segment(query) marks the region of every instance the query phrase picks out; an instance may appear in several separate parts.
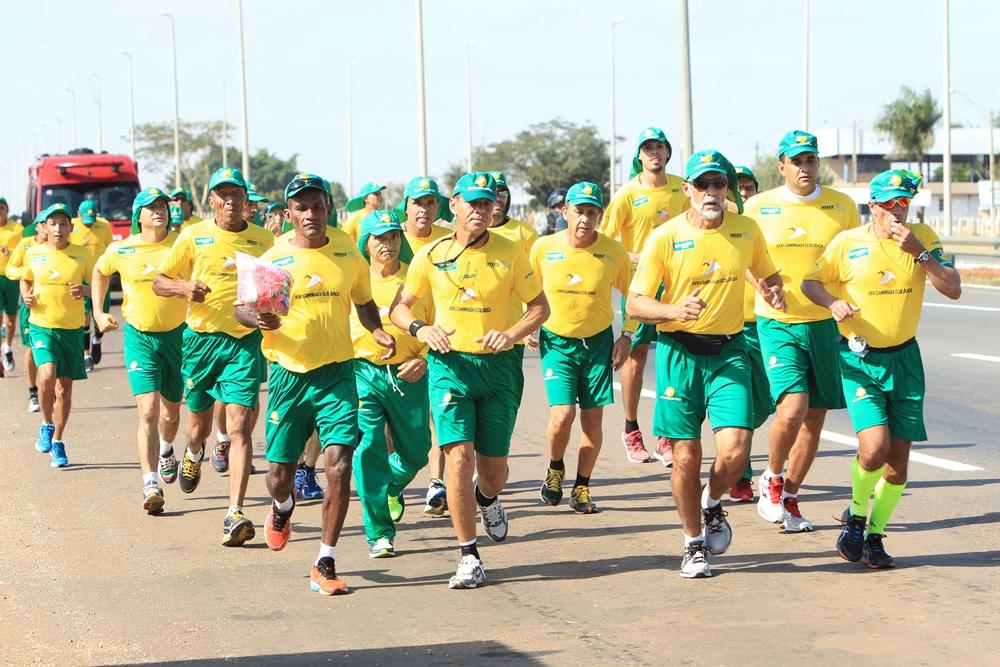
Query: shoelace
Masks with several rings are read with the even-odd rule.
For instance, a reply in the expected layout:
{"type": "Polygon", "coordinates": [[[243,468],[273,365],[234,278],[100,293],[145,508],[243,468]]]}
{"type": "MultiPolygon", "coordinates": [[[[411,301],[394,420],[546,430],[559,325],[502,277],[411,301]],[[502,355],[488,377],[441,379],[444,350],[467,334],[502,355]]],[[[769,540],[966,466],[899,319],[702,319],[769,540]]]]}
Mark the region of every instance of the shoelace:
{"type": "Polygon", "coordinates": [[[554,492],[559,492],[561,490],[563,479],[562,471],[561,471],[550,468],[547,471],[545,483],[547,489],[554,492]]]}
{"type": "Polygon", "coordinates": [[[722,529],[724,518],[729,514],[722,508],[721,504],[707,510],[710,513],[705,516],[705,526],[708,531],[712,533],[719,533],[722,529]]]}
{"type": "Polygon", "coordinates": [[[864,518],[852,516],[848,523],[848,535],[850,540],[854,542],[860,542],[863,540],[864,536],[865,523],[864,518]]]}
{"type": "Polygon", "coordinates": [[[788,511],[791,516],[795,518],[803,518],[798,508],[798,499],[789,497],[783,500],[785,510],[788,511]]]}
{"type": "Polygon", "coordinates": [[[629,449],[634,450],[645,449],[643,439],[640,431],[634,431],[634,432],[626,434],[626,439],[629,449]]]}
{"type": "Polygon", "coordinates": [[[272,528],[277,531],[283,530],[287,523],[291,515],[291,511],[285,513],[272,506],[272,528]]]}
{"type": "Polygon", "coordinates": [[[320,559],[316,566],[317,569],[324,578],[331,579],[336,578],[335,562],[333,558],[325,557],[320,559]]]}
{"type": "Polygon", "coordinates": [[[192,478],[196,477],[200,469],[201,461],[192,461],[185,456],[184,456],[181,474],[185,477],[192,478]]]}
{"type": "Polygon", "coordinates": [[[686,550],[689,560],[697,563],[706,562],[705,547],[703,542],[695,542],[687,546],[686,550]]]}
{"type": "Polygon", "coordinates": [[[222,442],[217,444],[216,449],[216,455],[218,458],[222,458],[226,457],[231,445],[231,441],[229,442],[222,442]]]}
{"type": "Polygon", "coordinates": [[[589,504],[591,502],[591,498],[589,490],[589,487],[583,486],[579,486],[574,488],[574,493],[577,503],[585,504],[589,504]]]}
{"type": "Polygon", "coordinates": [[[770,500],[773,504],[781,504],[781,494],[783,490],[783,479],[779,477],[771,477],[768,483],[768,492],[770,500]]]}
{"type": "Polygon", "coordinates": [[[488,523],[493,524],[499,524],[503,518],[503,509],[498,499],[497,499],[490,505],[485,507],[481,507],[482,512],[486,518],[488,523]]]}
{"type": "Polygon", "coordinates": [[[884,548],[882,535],[871,534],[868,538],[867,543],[869,552],[879,556],[885,556],[886,552],[884,548]]]}

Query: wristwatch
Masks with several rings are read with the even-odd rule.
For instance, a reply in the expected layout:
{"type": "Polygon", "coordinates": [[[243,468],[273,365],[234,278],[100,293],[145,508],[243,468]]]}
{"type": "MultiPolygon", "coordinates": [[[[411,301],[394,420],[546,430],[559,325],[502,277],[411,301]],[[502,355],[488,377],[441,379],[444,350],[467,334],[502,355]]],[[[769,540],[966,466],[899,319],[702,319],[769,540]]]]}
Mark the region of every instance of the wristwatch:
{"type": "Polygon", "coordinates": [[[925,249],[920,253],[916,256],[915,261],[916,263],[920,263],[922,264],[928,262],[932,257],[930,252],[925,249]]]}
{"type": "Polygon", "coordinates": [[[621,336],[629,340],[634,340],[635,335],[634,332],[628,331],[622,331],[621,336]]]}
{"type": "Polygon", "coordinates": [[[409,326],[409,334],[414,337],[416,337],[417,331],[428,324],[424,320],[415,319],[409,326]]]}

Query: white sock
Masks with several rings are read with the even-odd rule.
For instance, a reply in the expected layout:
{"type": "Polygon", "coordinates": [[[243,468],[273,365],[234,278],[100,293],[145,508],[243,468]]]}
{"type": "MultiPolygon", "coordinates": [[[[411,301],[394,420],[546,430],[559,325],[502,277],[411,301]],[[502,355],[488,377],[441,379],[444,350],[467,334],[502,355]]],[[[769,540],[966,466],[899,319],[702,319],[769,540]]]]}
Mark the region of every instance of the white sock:
{"type": "Polygon", "coordinates": [[[293,498],[291,494],[289,494],[285,501],[281,501],[273,500],[274,508],[281,512],[287,512],[291,510],[294,506],[294,502],[293,498]]]}
{"type": "Polygon", "coordinates": [[[689,545],[694,542],[704,542],[704,533],[702,533],[697,536],[693,537],[684,534],[684,545],[686,549],[689,545]]]}
{"type": "Polygon", "coordinates": [[[172,444],[161,437],[159,440],[159,455],[162,459],[171,454],[173,449],[172,444]]]}
{"type": "Polygon", "coordinates": [[[325,557],[335,558],[335,546],[332,546],[321,543],[318,556],[315,562],[318,564],[319,560],[325,557]]]}
{"type": "Polygon", "coordinates": [[[707,483],[703,490],[701,497],[701,505],[702,509],[709,509],[717,506],[721,503],[721,499],[717,499],[710,497],[708,487],[707,483]]]}
{"type": "Polygon", "coordinates": [[[2,350],[4,354],[10,353],[13,351],[12,350],[11,346],[5,343],[2,346],[2,350]]]}
{"type": "Polygon", "coordinates": [[[189,448],[185,450],[185,456],[188,460],[196,463],[200,461],[200,455],[196,457],[189,448]]]}
{"type": "Polygon", "coordinates": [[[797,499],[797,493],[791,493],[783,489],[781,496],[781,500],[783,501],[787,498],[793,498],[797,499]]]}
{"type": "Polygon", "coordinates": [[[235,505],[230,505],[228,509],[228,514],[232,514],[237,513],[237,512],[242,513],[242,507],[239,505],[233,504],[235,505]]]}
{"type": "Polygon", "coordinates": [[[144,485],[156,482],[157,478],[157,472],[151,472],[149,473],[143,473],[143,483],[144,485]]]}
{"type": "Polygon", "coordinates": [[[220,444],[232,442],[231,441],[230,437],[225,433],[218,431],[217,434],[217,440],[220,444]]]}
{"type": "Polygon", "coordinates": [[[784,478],[780,473],[775,473],[767,466],[762,474],[762,479],[769,479],[773,477],[784,478]]]}

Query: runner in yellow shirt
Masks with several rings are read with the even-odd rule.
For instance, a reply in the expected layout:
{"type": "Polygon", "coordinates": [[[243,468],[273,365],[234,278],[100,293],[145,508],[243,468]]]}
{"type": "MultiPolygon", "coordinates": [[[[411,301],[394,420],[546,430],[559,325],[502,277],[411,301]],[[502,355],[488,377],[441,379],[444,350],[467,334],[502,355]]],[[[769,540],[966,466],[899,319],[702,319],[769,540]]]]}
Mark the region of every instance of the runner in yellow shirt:
{"type": "Polygon", "coordinates": [[[539,337],[542,376],[550,407],[550,415],[547,433],[549,464],[540,492],[541,502],[554,506],[561,502],[565,475],[564,455],[568,445],[578,402],[580,406],[581,437],[576,476],[570,496],[569,506],[574,512],[587,514],[599,511],[590,494],[590,481],[603,441],[603,406],[613,404],[613,371],[621,367],[629,353],[630,337],[623,335],[614,341],[612,288],[627,293],[632,274],[632,264],[623,245],[597,232],[603,210],[603,198],[599,184],[581,181],[569,189],[562,212],[568,224],[567,230],[543,237],[534,244],[531,254],[532,268],[542,284],[551,309],[551,315],[541,329],[539,337]]]}
{"type": "Polygon", "coordinates": [[[170,194],[171,200],[181,208],[183,221],[181,227],[186,228],[202,221],[204,219],[194,214],[193,198],[190,191],[186,188],[175,188],[170,194]]]}
{"type": "MultiPolygon", "coordinates": [[[[747,271],[764,278],[769,302],[779,309],[784,305],[781,280],[770,258],[761,231],[753,219],[725,209],[726,192],[737,193],[737,178],[734,167],[717,150],[694,153],[686,164],[683,191],[690,199],[690,209],[658,228],[648,239],[629,291],[627,306],[628,316],[657,325],[655,435],[671,440],[673,449],[672,492],[683,527],[685,548],[680,574],[687,579],[712,576],[706,554],[723,554],[731,543],[732,531],[721,505],[721,497],[739,477],[751,445],[752,423],[751,375],[742,331],[744,286],[747,271]],[[706,413],[711,421],[717,454],[706,487],[701,488],[702,445],[701,434],[706,413]]],[[[736,197],[737,212],[742,210],[742,201],[736,197]]]]}
{"type": "Polygon", "coordinates": [[[89,292],[87,282],[92,274],[94,262],[93,255],[85,248],[70,244],[71,226],[70,209],[64,204],[54,204],[45,210],[46,244],[33,249],[26,257],[20,280],[20,289],[24,304],[30,309],[31,344],[37,371],[42,420],[35,448],[42,453],[50,453],[52,467],[65,467],[69,463],[63,437],[71,408],[73,381],[86,379],[87,375],[79,347],[84,323],[83,296],[89,292]]]}
{"type": "Polygon", "coordinates": [[[259,387],[267,375],[260,349],[261,333],[238,322],[233,311],[237,288],[236,254],[240,252],[260,257],[274,243],[271,232],[243,222],[242,215],[246,200],[246,185],[240,170],[222,167],[211,176],[209,202],[216,216],[183,230],[162,262],[152,288],[158,296],[178,298],[189,302],[182,344],[182,374],[186,388],[185,399],[190,415],[187,431],[187,448],[183,457],[179,483],[182,492],[193,493],[200,480],[205,441],[211,430],[213,406],[217,400],[225,405],[230,446],[226,451],[225,467],[230,473],[229,506],[223,525],[223,546],[240,546],[255,536],[253,525],[242,510],[251,465],[252,449],[251,435],[258,411],[259,387]]]}
{"type": "Polygon", "coordinates": [[[521,248],[488,230],[496,200],[496,186],[489,172],[469,173],[459,179],[449,205],[455,216],[455,234],[424,247],[414,258],[390,314],[392,323],[430,347],[428,362],[431,412],[439,445],[444,448],[448,478],[448,505],[462,554],[456,573],[449,581],[450,588],[475,588],[486,580],[476,543],[475,514],[478,503],[487,535],[496,543],[505,540],[508,530],[506,514],[497,496],[507,481],[507,457],[523,385],[520,357],[512,345],[534,330],[549,316],[548,303],[521,248]],[[419,299],[430,292],[436,317],[433,325],[419,319],[412,309],[419,299]],[[509,322],[510,302],[515,299],[527,304],[526,312],[515,325],[509,322]],[[475,467],[480,475],[474,489],[472,480],[475,467]]]}
{"type": "MultiPolygon", "coordinates": [[[[47,236],[43,219],[40,213],[33,223],[24,228],[22,232],[22,238],[9,258],[5,271],[6,277],[18,284],[23,273],[26,253],[38,245],[44,245],[47,236]]],[[[19,321],[23,350],[23,357],[26,369],[26,379],[28,383],[28,396],[27,412],[40,412],[40,405],[38,401],[37,368],[34,361],[30,339],[30,326],[29,321],[30,309],[25,306],[22,299],[21,303],[19,321]]]]}
{"type": "Polygon", "coordinates": [[[153,293],[152,286],[159,266],[168,254],[178,235],[169,229],[168,194],[157,188],[146,188],[137,195],[133,203],[131,234],[123,240],[113,242],[97,261],[93,274],[92,286],[96,304],[94,318],[101,331],[119,328],[119,322],[102,307],[103,298],[110,286],[110,277],[116,272],[120,274],[123,294],[122,315],[124,321],[124,361],[127,377],[138,408],[137,448],[143,483],[143,508],[150,516],[163,513],[164,495],[157,481],[157,472],[164,483],[171,483],[176,479],[178,466],[172,447],[179,425],[180,402],[183,396],[183,383],[181,378],[182,344],[186,303],[179,299],[166,299],[153,293]]]}
{"type": "Polygon", "coordinates": [[[18,311],[19,291],[18,281],[9,279],[5,276],[6,266],[12,253],[16,248],[22,237],[23,226],[9,219],[9,207],[5,198],[0,197],[0,312],[5,329],[5,333],[2,344],[2,367],[0,367],[0,377],[4,377],[4,372],[11,372],[14,368],[14,359],[11,345],[16,327],[18,311]]]}
{"type": "Polygon", "coordinates": [[[341,226],[344,231],[349,234],[356,244],[360,231],[360,221],[372,211],[384,208],[383,195],[386,186],[373,182],[369,182],[364,184],[358,194],[346,202],[345,209],[350,214],[341,226]]]}
{"type": "MultiPolygon", "coordinates": [[[[95,262],[113,241],[113,231],[109,221],[98,216],[96,202],[87,198],[79,206],[78,217],[73,220],[73,228],[70,238],[70,243],[88,249],[93,255],[95,262]]],[[[93,371],[95,365],[99,364],[102,358],[102,348],[101,339],[104,333],[95,327],[93,334],[90,333],[93,307],[91,296],[87,295],[84,299],[84,305],[86,317],[83,341],[84,359],[88,372],[93,371]]],[[[106,295],[105,310],[110,309],[110,292],[106,295]]]]}
{"type": "MultiPolygon", "coordinates": [[[[600,231],[611,238],[620,240],[628,251],[633,262],[637,261],[651,232],[668,219],[679,214],[687,205],[687,200],[681,191],[682,179],[665,171],[672,154],[672,148],[663,130],[655,127],[649,127],[640,132],[632,164],[630,180],[611,196],[600,231]]],[[[621,371],[621,380],[625,421],[622,437],[628,462],[645,463],[656,459],[668,467],[672,460],[670,444],[666,439],[658,439],[653,457],[646,449],[638,422],[638,410],[649,343],[655,339],[655,327],[638,325],[630,353],[621,371]]],[[[622,295],[622,313],[626,312],[622,295]]]]}
{"type": "Polygon", "coordinates": [[[805,532],[813,530],[813,525],[799,510],[798,493],[815,457],[827,410],[844,408],[837,362],[836,325],[828,310],[816,306],[802,295],[800,287],[804,275],[812,269],[823,250],[839,232],[859,226],[858,206],[845,194],[817,184],[820,163],[816,136],[796,129],[785,134],[778,147],[778,168],[784,177],[785,185],[759,194],[747,201],[746,214],[758,222],[772,258],[782,273],[783,284],[787,286],[787,311],[775,311],[759,296],[756,300],[757,327],[762,356],[766,361],[771,397],[776,406],[775,418],[770,428],[768,463],[759,480],[758,514],[768,522],[781,523],[785,532],[805,532]]]}

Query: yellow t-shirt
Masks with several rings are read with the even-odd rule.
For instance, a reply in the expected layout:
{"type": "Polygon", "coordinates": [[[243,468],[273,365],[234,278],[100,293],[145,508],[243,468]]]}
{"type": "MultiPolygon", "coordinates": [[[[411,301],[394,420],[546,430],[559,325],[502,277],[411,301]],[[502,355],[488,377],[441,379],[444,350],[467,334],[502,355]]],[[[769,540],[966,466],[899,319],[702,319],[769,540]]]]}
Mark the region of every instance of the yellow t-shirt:
{"type": "Polygon", "coordinates": [[[23,274],[25,258],[29,250],[39,245],[36,236],[21,238],[21,239],[11,254],[7,263],[5,270],[6,277],[11,280],[20,280],[23,274]]]}
{"type": "MultiPolygon", "coordinates": [[[[844,337],[863,336],[870,346],[878,348],[898,345],[915,336],[921,312],[927,271],[912,256],[899,249],[893,239],[877,239],[871,224],[837,234],[824,251],[816,265],[803,279],[822,282],[830,294],[860,308],[853,317],[837,324],[844,337]]],[[[907,225],[927,250],[947,266],[951,264],[936,233],[926,224],[915,223],[907,225]]]]}
{"type": "Polygon", "coordinates": [[[406,231],[404,226],[404,235],[414,255],[422,248],[426,245],[446,236],[452,233],[453,231],[434,222],[430,228],[430,234],[425,237],[419,237],[406,231]]]}
{"type": "MultiPolygon", "coordinates": [[[[335,245],[357,250],[357,242],[339,228],[335,227],[327,227],[327,237],[330,242],[335,245]]],[[[294,229],[277,236],[274,240],[275,247],[286,245],[295,237],[294,229]]]]}
{"type": "Polygon", "coordinates": [[[763,296],[756,296],[756,315],[788,323],[798,323],[830,319],[829,311],[814,304],[801,293],[801,283],[805,274],[812,270],[824,249],[838,233],[859,226],[859,217],[856,204],[846,194],[822,186],[818,195],[808,200],[795,197],[784,186],[758,194],[745,203],[745,215],[756,220],[763,233],[773,262],[780,269],[788,312],[776,310],[764,301],[763,296]]]}
{"type": "Polygon", "coordinates": [[[551,314],[544,327],[556,335],[573,338],[587,338],[603,331],[612,325],[614,317],[612,306],[612,287],[627,293],[634,268],[623,245],[599,233],[594,243],[584,248],[573,248],[568,242],[568,231],[562,231],[542,238],[535,243],[530,256],[532,268],[540,281],[550,305],[551,314]]]}
{"type": "Polygon", "coordinates": [[[30,310],[29,323],[43,327],[63,329],[77,329],[83,327],[85,321],[83,300],[73,298],[70,294],[69,285],[80,285],[90,280],[94,266],[94,257],[88,249],[70,244],[62,250],[52,249],[45,245],[36,246],[26,256],[22,279],[33,283],[35,303],[30,310]]]}
{"type": "MultiPolygon", "coordinates": [[[[354,348],[354,356],[378,365],[390,364],[395,365],[411,359],[425,352],[425,348],[415,337],[393,325],[389,319],[389,309],[399,289],[404,283],[408,268],[408,264],[402,263],[400,270],[388,277],[374,276],[369,270],[372,297],[379,310],[383,329],[394,337],[396,344],[396,354],[386,361],[381,358],[387,350],[376,343],[371,333],[363,327],[355,309],[352,309],[350,317],[351,334],[354,348]]],[[[433,311],[430,296],[424,294],[411,309],[417,318],[429,323],[433,322],[433,311]]]]}
{"type": "Polygon", "coordinates": [[[6,224],[0,227],[0,275],[4,275],[6,267],[13,252],[21,240],[23,229],[21,225],[9,219],[6,224]]]}
{"type": "Polygon", "coordinates": [[[181,229],[183,230],[189,227],[199,223],[205,220],[205,219],[199,216],[192,214],[190,218],[182,222],[181,229]]]}
{"type": "Polygon", "coordinates": [[[524,222],[512,218],[497,226],[490,227],[491,233],[495,233],[514,242],[519,245],[526,255],[530,256],[532,245],[538,240],[539,236],[536,231],[524,222]]]}
{"type": "Polygon", "coordinates": [[[349,319],[355,305],[371,301],[369,266],[356,250],[328,243],[321,248],[310,249],[284,244],[268,250],[261,258],[288,271],[292,277],[290,310],[276,331],[263,331],[262,351],[266,358],[293,372],[304,373],[329,364],[348,360],[354,357],[349,319]]]}
{"type": "Polygon", "coordinates": [[[750,283],[745,282],[745,286],[743,306],[744,310],[744,323],[756,322],[755,304],[757,292],[750,283]]]}
{"type": "Polygon", "coordinates": [[[426,245],[415,257],[409,268],[405,282],[406,289],[418,299],[431,291],[435,316],[435,323],[446,329],[455,329],[456,333],[451,338],[452,350],[474,353],[491,353],[475,340],[491,330],[506,331],[510,326],[511,302],[525,303],[536,298],[541,291],[541,287],[532,270],[528,258],[516,244],[500,236],[490,233],[486,243],[482,247],[466,249],[456,261],[438,268],[431,262],[443,262],[458,255],[462,248],[458,244],[445,241],[436,246],[426,245]]]}
{"type": "Polygon", "coordinates": [[[340,227],[344,232],[351,236],[356,244],[360,234],[361,220],[370,212],[364,209],[352,213],[348,216],[340,227]]]}
{"type": "Polygon", "coordinates": [[[74,218],[72,230],[70,236],[70,244],[87,248],[94,256],[95,260],[102,255],[107,248],[113,241],[113,231],[109,222],[103,218],[98,217],[93,225],[85,225],[80,218],[74,218]]]}
{"type": "Polygon", "coordinates": [[[651,232],[669,219],[678,215],[689,207],[689,202],[681,190],[683,180],[675,175],[667,174],[665,186],[648,188],[639,183],[639,175],[630,180],[615,193],[606,210],[599,231],[613,239],[619,239],[630,253],[641,253],[651,232]]]}
{"type": "Polygon", "coordinates": [[[241,232],[232,232],[221,229],[212,218],[182,230],[159,267],[159,272],[170,278],[203,281],[211,290],[202,303],[190,302],[186,322],[193,331],[207,333],[222,332],[241,339],[252,331],[238,322],[234,314],[237,284],[236,253],[241,252],[259,257],[274,244],[274,236],[265,229],[250,224],[241,232]]]}
{"type": "Polygon", "coordinates": [[[169,232],[162,242],[146,244],[138,233],[112,243],[96,263],[96,269],[107,277],[116,272],[120,274],[123,292],[122,314],[126,322],[139,331],[150,332],[164,332],[174,330],[184,322],[188,303],[184,299],[160,297],[153,292],[152,284],[158,272],[158,268],[166,257],[179,235],[174,232],[169,232]]]}
{"type": "Polygon", "coordinates": [[[750,268],[754,275],[767,278],[776,272],[757,224],[749,217],[726,212],[721,227],[709,230],[696,228],[687,219],[687,213],[673,218],[652,233],[643,251],[630,288],[632,292],[655,298],[660,285],[665,286],[660,302],[678,305],[697,288],[701,288],[699,296],[707,305],[697,320],[686,322],[671,321],[659,324],[656,329],[661,332],[681,331],[700,334],[731,335],[741,331],[744,323],[743,305],[746,269],[750,268]]]}

